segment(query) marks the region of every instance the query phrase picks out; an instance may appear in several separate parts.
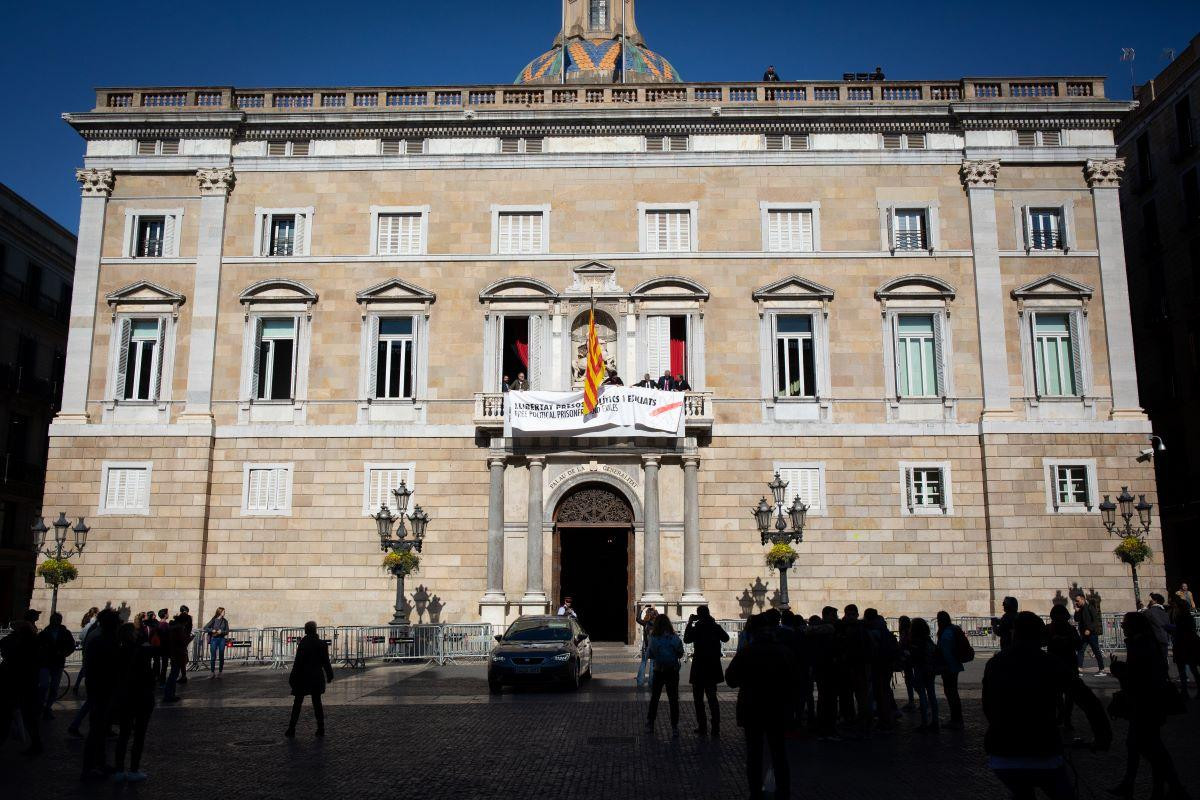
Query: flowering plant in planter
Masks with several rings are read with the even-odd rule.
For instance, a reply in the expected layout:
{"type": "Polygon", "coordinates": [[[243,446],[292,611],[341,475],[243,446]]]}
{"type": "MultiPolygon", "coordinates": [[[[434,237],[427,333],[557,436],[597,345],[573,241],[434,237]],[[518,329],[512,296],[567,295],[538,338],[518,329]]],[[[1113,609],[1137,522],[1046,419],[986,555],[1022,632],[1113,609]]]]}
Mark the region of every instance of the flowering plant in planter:
{"type": "Polygon", "coordinates": [[[1135,566],[1149,559],[1152,554],[1152,550],[1145,540],[1138,536],[1132,535],[1123,538],[1113,552],[1122,562],[1135,566]]]}
{"type": "Polygon", "coordinates": [[[786,570],[790,568],[798,557],[798,553],[789,545],[785,543],[781,543],[773,546],[766,556],[766,563],[769,568],[780,570],[786,570]]]}
{"type": "Polygon", "coordinates": [[[38,565],[36,573],[43,578],[48,586],[58,587],[75,580],[78,576],[78,570],[68,559],[62,559],[50,558],[38,565]]]}
{"type": "Polygon", "coordinates": [[[406,576],[418,570],[420,561],[419,557],[410,551],[397,551],[393,550],[385,555],[382,562],[383,569],[397,575],[406,576]]]}

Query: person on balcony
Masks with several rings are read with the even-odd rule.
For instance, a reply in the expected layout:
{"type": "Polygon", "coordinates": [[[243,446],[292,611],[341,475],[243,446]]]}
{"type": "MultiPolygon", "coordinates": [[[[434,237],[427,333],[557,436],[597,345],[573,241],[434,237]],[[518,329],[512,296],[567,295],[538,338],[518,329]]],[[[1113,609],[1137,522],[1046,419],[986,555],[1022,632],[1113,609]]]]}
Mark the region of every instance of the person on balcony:
{"type": "Polygon", "coordinates": [[[603,385],[623,386],[624,385],[623,381],[616,371],[609,373],[603,385]]]}
{"type": "Polygon", "coordinates": [[[675,391],[675,384],[670,370],[665,370],[662,376],[656,381],[656,388],[661,391],[675,391]]]}
{"type": "Polygon", "coordinates": [[[642,388],[655,388],[656,386],[655,380],[651,378],[650,373],[645,373],[642,380],[635,384],[635,387],[642,388]]]}
{"type": "Polygon", "coordinates": [[[519,372],[516,379],[510,384],[509,389],[513,391],[529,391],[530,385],[524,372],[519,372]]]}
{"type": "Polygon", "coordinates": [[[769,65],[762,79],[765,82],[777,82],[781,80],[773,65],[769,65]]]}
{"type": "Polygon", "coordinates": [[[678,373],[674,379],[674,391],[683,392],[692,391],[692,388],[683,373],[678,373]]]}

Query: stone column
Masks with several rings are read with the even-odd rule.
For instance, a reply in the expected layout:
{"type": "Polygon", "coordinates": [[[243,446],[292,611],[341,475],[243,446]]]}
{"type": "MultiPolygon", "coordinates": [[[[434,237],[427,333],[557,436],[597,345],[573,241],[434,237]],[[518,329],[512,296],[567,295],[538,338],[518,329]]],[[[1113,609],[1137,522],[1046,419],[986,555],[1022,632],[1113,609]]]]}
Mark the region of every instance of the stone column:
{"type": "Polygon", "coordinates": [[[643,456],[644,482],[644,513],[643,530],[644,534],[643,551],[644,562],[643,569],[643,590],[639,605],[652,605],[665,610],[665,599],[661,587],[659,484],[660,456],[643,456]]]}
{"type": "Polygon", "coordinates": [[[682,614],[685,618],[695,611],[696,607],[708,604],[701,589],[701,579],[698,484],[699,456],[687,455],[683,457],[684,485],[683,583],[682,614]]]}
{"type": "Polygon", "coordinates": [[[200,169],[196,175],[201,196],[199,220],[199,229],[192,308],[186,404],[178,422],[212,423],[212,392],[220,280],[227,198],[233,187],[235,176],[232,168],[200,169]]]}
{"type": "Polygon", "coordinates": [[[507,613],[507,604],[504,589],[504,485],[506,461],[505,456],[491,456],[487,461],[490,473],[488,517],[486,590],[480,603],[482,621],[498,626],[504,625],[507,613]]]}
{"type": "Polygon", "coordinates": [[[61,423],[83,424],[88,422],[87,397],[93,346],[100,264],[107,203],[113,188],[114,174],[112,169],[77,169],[76,174],[82,194],[68,338],[61,406],[55,421],[61,423]]]}
{"type": "Polygon", "coordinates": [[[1085,176],[1092,192],[1098,247],[1108,360],[1113,405],[1111,418],[1145,418],[1139,400],[1121,216],[1119,201],[1119,188],[1125,166],[1124,159],[1087,161],[1085,176]]]}
{"type": "Polygon", "coordinates": [[[543,477],[545,458],[540,456],[532,456],[528,458],[529,477],[527,521],[527,570],[526,591],[520,602],[522,614],[537,614],[546,613],[547,598],[544,591],[543,570],[543,477]]]}
{"type": "Polygon", "coordinates": [[[995,186],[1000,166],[999,161],[964,161],[959,173],[968,195],[970,212],[979,344],[984,402],[983,417],[1012,416],[1005,324],[1006,309],[1001,280],[995,201],[995,186]]]}

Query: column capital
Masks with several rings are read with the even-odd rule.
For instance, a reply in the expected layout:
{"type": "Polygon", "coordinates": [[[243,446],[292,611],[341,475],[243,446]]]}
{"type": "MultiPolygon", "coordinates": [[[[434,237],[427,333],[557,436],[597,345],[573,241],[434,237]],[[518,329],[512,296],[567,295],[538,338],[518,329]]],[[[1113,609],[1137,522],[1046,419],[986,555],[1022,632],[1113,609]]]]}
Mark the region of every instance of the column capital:
{"type": "Polygon", "coordinates": [[[81,194],[85,197],[109,197],[113,189],[114,173],[113,169],[76,169],[75,176],[81,187],[81,194]]]}
{"type": "Polygon", "coordinates": [[[996,184],[1000,167],[1000,160],[986,160],[984,161],[963,161],[960,170],[960,177],[965,189],[994,189],[996,184]]]}
{"type": "Polygon", "coordinates": [[[688,454],[681,457],[682,464],[684,468],[697,468],[700,466],[701,458],[699,455],[693,454],[688,454]]]}
{"type": "Polygon", "coordinates": [[[544,467],[547,460],[546,456],[542,455],[531,455],[527,457],[527,465],[531,468],[535,466],[544,467]]]}
{"type": "Polygon", "coordinates": [[[1087,160],[1085,168],[1085,178],[1090,189],[1107,188],[1119,188],[1125,171],[1125,158],[1116,158],[1115,159],[1093,160],[1087,160]]]}
{"type": "Polygon", "coordinates": [[[227,168],[199,169],[196,174],[200,192],[202,196],[228,195],[232,191],[236,178],[235,173],[232,167],[227,168]]]}
{"type": "Polygon", "coordinates": [[[507,457],[502,455],[493,455],[487,457],[487,463],[489,468],[500,467],[505,467],[507,464],[507,457]]]}
{"type": "Polygon", "coordinates": [[[650,466],[659,467],[662,459],[661,455],[655,454],[643,454],[641,457],[644,468],[650,466]]]}

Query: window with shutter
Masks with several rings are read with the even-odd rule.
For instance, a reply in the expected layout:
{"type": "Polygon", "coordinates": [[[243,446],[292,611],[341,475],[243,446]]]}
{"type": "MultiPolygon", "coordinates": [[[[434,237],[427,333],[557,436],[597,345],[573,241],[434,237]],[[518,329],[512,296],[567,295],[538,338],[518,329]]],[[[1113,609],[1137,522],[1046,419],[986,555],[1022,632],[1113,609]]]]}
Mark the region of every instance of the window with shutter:
{"type": "Polygon", "coordinates": [[[419,254],[423,251],[422,234],[422,215],[418,213],[399,213],[397,214],[382,214],[378,215],[377,251],[378,255],[404,255],[419,254]]]}
{"type": "Polygon", "coordinates": [[[247,512],[258,513],[285,513],[290,510],[291,500],[291,467],[286,465],[248,465],[246,470],[244,507],[247,512]]]}
{"type": "Polygon", "coordinates": [[[160,319],[138,319],[122,318],[120,322],[121,350],[121,364],[118,370],[118,383],[121,388],[120,398],[129,401],[147,401],[156,399],[160,385],[159,373],[161,360],[160,355],[162,344],[162,327],[160,319]]]}
{"type": "Polygon", "coordinates": [[[645,339],[646,353],[646,370],[654,381],[671,369],[670,355],[670,316],[648,316],[646,319],[647,327],[645,339]]]}
{"type": "Polygon", "coordinates": [[[269,243],[266,255],[274,257],[288,257],[299,254],[298,243],[302,241],[298,227],[303,215],[289,214],[282,214],[269,216],[269,243]]]}
{"type": "Polygon", "coordinates": [[[106,465],[104,469],[104,484],[102,492],[102,510],[109,513],[132,512],[147,512],[149,504],[149,464],[137,465],[106,465]]]}
{"type": "Polygon", "coordinates": [[[805,252],[813,250],[813,224],[812,211],[805,209],[770,209],[768,213],[768,250],[772,252],[805,252]]]}
{"type": "Polygon", "coordinates": [[[683,152],[688,150],[689,141],[689,137],[685,135],[676,135],[668,138],[668,142],[669,149],[673,152],[683,152]]]}
{"type": "Polygon", "coordinates": [[[892,231],[892,245],[894,250],[903,250],[907,251],[928,249],[928,242],[925,209],[905,209],[897,208],[891,211],[892,231]]]}
{"type": "Polygon", "coordinates": [[[527,254],[543,252],[543,214],[539,212],[500,212],[497,219],[498,229],[497,243],[499,254],[527,254]]]}
{"type": "Polygon", "coordinates": [[[136,239],[133,255],[137,258],[159,258],[171,252],[166,246],[167,216],[138,216],[136,223],[136,239]]]}
{"type": "Polygon", "coordinates": [[[823,512],[821,485],[821,468],[817,466],[776,466],[781,478],[787,482],[784,492],[784,506],[786,510],[794,501],[795,497],[800,496],[801,502],[809,507],[810,512],[823,512]]]}
{"type": "Polygon", "coordinates": [[[388,156],[393,156],[401,154],[401,140],[397,139],[383,139],[381,142],[381,155],[388,156]]]}
{"type": "Polygon", "coordinates": [[[288,144],[286,140],[270,140],[267,144],[267,156],[278,157],[287,156],[287,146],[288,144]]]}
{"type": "Polygon", "coordinates": [[[801,134],[791,134],[788,138],[789,149],[795,151],[805,151],[809,149],[809,136],[806,132],[801,134]]]}
{"type": "Polygon", "coordinates": [[[547,327],[547,318],[541,315],[530,315],[529,320],[529,332],[528,353],[529,365],[528,378],[531,389],[535,390],[543,388],[545,384],[546,356],[542,345],[547,327]]]}
{"type": "Polygon", "coordinates": [[[898,133],[883,133],[883,148],[886,150],[898,150],[902,148],[902,135],[898,133]]]}
{"type": "Polygon", "coordinates": [[[1090,508],[1091,502],[1089,487],[1088,468],[1084,465],[1057,465],[1053,467],[1055,479],[1054,496],[1054,505],[1056,509],[1066,506],[1072,506],[1090,508]]]}
{"type": "Polygon", "coordinates": [[[1070,313],[1037,313],[1032,316],[1035,379],[1037,396],[1042,397],[1066,397],[1078,395],[1078,376],[1079,360],[1075,352],[1077,348],[1074,340],[1078,335],[1072,322],[1074,315],[1070,313]]]}
{"type": "Polygon", "coordinates": [[[405,153],[407,155],[420,155],[424,153],[425,149],[425,139],[406,139],[404,143],[405,153]]]}
{"type": "Polygon", "coordinates": [[[936,397],[939,393],[938,381],[937,340],[935,333],[936,317],[931,314],[900,314],[895,318],[896,382],[898,397],[936,397]]]}
{"type": "Polygon", "coordinates": [[[1061,145],[1061,131],[1055,130],[1041,131],[1041,146],[1056,147],[1061,145]]]}
{"type": "Polygon", "coordinates": [[[1027,246],[1029,250],[1050,251],[1063,249],[1063,237],[1062,210],[1058,208],[1030,208],[1027,212],[1027,246]]]}
{"type": "Polygon", "coordinates": [[[373,334],[375,345],[375,356],[373,368],[374,397],[381,399],[409,399],[413,397],[415,366],[414,351],[414,318],[410,316],[372,318],[373,334]]]}
{"type": "Polygon", "coordinates": [[[945,509],[945,495],[942,469],[933,467],[913,467],[909,469],[910,477],[910,507],[914,510],[922,509],[926,510],[945,509]]]}
{"type": "Polygon", "coordinates": [[[527,138],[523,140],[524,146],[524,152],[528,154],[540,154],[543,150],[543,138],[527,138]]]}
{"type": "Polygon", "coordinates": [[[386,505],[396,516],[399,512],[393,490],[399,487],[402,480],[413,494],[409,499],[407,513],[411,513],[416,503],[415,467],[411,464],[367,464],[366,469],[366,495],[364,499],[364,513],[371,514],[377,513],[382,505],[386,505]]]}
{"type": "Polygon", "coordinates": [[[690,210],[650,210],[645,212],[646,240],[647,252],[686,252],[691,251],[690,210]]]}

